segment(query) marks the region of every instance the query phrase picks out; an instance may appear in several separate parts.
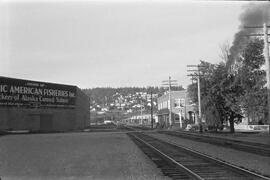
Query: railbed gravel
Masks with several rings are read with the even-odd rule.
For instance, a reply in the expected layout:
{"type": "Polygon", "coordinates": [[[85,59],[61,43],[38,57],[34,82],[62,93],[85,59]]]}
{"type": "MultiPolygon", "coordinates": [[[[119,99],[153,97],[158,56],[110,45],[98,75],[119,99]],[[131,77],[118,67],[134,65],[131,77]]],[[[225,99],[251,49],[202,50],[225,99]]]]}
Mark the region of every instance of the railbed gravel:
{"type": "Polygon", "coordinates": [[[240,151],[228,148],[213,145],[201,142],[195,141],[190,140],[178,137],[171,136],[163,134],[153,132],[148,134],[151,135],[157,138],[175,143],[188,148],[198,151],[202,153],[237,166],[253,171],[266,176],[270,177],[270,157],[261,156],[257,154],[254,154],[240,151]]]}

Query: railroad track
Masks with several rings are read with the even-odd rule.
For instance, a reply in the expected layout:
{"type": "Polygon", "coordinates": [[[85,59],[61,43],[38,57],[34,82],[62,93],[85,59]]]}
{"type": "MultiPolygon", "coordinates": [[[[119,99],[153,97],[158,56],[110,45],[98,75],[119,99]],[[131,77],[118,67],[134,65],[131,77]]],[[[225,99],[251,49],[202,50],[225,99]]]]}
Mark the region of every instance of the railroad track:
{"type": "Polygon", "coordinates": [[[153,130],[153,129],[146,127],[138,126],[134,126],[124,125],[118,128],[121,128],[122,130],[131,131],[140,131],[138,132],[145,131],[149,131],[153,130]]]}
{"type": "Polygon", "coordinates": [[[132,129],[136,131],[138,130],[139,131],[143,131],[154,130],[152,128],[141,126],[124,126],[127,128],[132,129]]]}
{"type": "Polygon", "coordinates": [[[168,131],[160,131],[159,133],[170,135],[183,138],[189,139],[197,141],[204,142],[211,144],[234,149],[246,152],[258,154],[257,155],[265,156],[269,157],[270,155],[270,146],[258,143],[248,142],[244,142],[235,140],[231,140],[217,137],[205,136],[201,134],[195,134],[182,132],[168,131]]]}
{"type": "Polygon", "coordinates": [[[119,130],[126,131],[130,132],[128,131],[137,131],[135,129],[128,126],[122,125],[117,128],[119,130]]]}
{"type": "Polygon", "coordinates": [[[125,131],[123,132],[137,131],[141,131],[144,129],[133,127],[132,127],[124,125],[113,126],[99,125],[93,125],[88,129],[85,131],[90,132],[118,132],[125,131]]]}
{"type": "Polygon", "coordinates": [[[187,148],[177,145],[173,143],[163,141],[150,136],[143,133],[137,132],[127,133],[130,137],[142,150],[162,171],[164,175],[171,177],[173,179],[189,179],[212,180],[252,180],[256,179],[266,180],[270,180],[269,178],[227,163],[222,161],[217,160],[213,158],[187,148]]]}

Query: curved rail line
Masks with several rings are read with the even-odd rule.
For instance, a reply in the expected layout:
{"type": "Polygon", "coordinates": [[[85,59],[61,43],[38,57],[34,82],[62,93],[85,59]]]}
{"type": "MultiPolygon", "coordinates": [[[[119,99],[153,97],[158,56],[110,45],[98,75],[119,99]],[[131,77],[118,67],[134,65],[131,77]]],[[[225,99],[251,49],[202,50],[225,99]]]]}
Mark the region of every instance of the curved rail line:
{"type": "Polygon", "coordinates": [[[256,153],[257,155],[266,156],[270,157],[270,146],[258,143],[248,142],[242,142],[242,141],[226,139],[221,137],[216,137],[206,136],[202,134],[198,134],[182,132],[170,131],[159,131],[159,133],[170,135],[178,137],[184,138],[207,143],[224,147],[238,150],[251,153],[256,153]]]}
{"type": "Polygon", "coordinates": [[[182,147],[176,144],[170,142],[166,142],[161,140],[139,132],[133,132],[128,134],[131,138],[142,150],[162,171],[166,175],[174,179],[189,179],[220,180],[218,179],[227,180],[248,180],[259,179],[270,180],[270,178],[266,177],[242,168],[235,166],[213,158],[195,151],[188,148],[182,147]]]}

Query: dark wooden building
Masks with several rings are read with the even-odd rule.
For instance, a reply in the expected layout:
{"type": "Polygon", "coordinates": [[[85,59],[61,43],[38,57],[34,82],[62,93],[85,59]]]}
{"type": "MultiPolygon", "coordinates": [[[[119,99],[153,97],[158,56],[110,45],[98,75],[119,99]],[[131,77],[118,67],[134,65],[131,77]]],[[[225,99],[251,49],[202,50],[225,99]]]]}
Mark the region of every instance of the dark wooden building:
{"type": "Polygon", "coordinates": [[[81,91],[78,87],[74,86],[51,83],[26,80],[3,77],[0,76],[0,130],[27,130],[40,132],[61,131],[66,131],[82,129],[89,125],[90,119],[89,108],[90,104],[88,96],[81,91]]]}

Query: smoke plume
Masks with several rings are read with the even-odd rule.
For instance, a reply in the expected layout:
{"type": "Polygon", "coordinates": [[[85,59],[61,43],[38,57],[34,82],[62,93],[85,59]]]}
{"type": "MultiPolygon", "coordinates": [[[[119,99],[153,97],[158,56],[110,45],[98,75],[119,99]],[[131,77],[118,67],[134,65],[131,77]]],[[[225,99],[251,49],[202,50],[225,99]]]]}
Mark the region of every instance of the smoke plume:
{"type": "Polygon", "coordinates": [[[237,58],[242,49],[247,45],[247,41],[251,38],[250,37],[245,35],[258,33],[262,33],[264,29],[260,28],[244,28],[247,26],[263,26],[263,23],[266,23],[269,27],[270,23],[270,3],[268,2],[258,2],[256,3],[252,3],[247,5],[243,7],[243,11],[239,18],[241,23],[239,27],[239,32],[236,33],[231,47],[230,50],[230,55],[229,59],[230,63],[231,64],[236,61],[237,58]]]}

